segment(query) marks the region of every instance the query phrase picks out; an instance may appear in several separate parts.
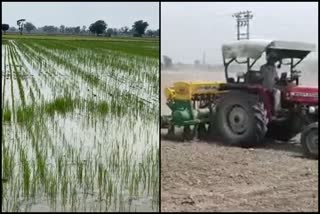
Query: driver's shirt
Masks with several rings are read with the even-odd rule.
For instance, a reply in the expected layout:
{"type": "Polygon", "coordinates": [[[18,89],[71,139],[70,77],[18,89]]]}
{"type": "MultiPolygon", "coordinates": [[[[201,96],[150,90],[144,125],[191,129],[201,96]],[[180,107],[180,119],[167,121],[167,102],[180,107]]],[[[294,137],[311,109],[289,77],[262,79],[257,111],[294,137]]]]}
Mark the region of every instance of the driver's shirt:
{"type": "Polygon", "coordinates": [[[263,87],[264,87],[269,90],[272,90],[274,87],[276,82],[276,78],[278,78],[277,71],[276,72],[276,67],[274,65],[264,64],[266,65],[262,65],[260,69],[261,72],[263,77],[263,87]]]}

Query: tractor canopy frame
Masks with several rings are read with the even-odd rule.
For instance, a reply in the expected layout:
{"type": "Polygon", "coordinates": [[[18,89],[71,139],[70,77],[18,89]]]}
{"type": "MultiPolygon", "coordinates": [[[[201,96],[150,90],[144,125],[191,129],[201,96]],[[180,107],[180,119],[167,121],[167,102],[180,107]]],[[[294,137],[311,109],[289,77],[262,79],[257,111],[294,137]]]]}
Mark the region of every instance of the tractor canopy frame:
{"type": "Polygon", "coordinates": [[[310,43],[289,41],[271,40],[260,40],[257,39],[253,40],[242,40],[223,44],[222,49],[223,60],[225,71],[225,77],[227,82],[229,82],[228,69],[229,65],[234,61],[239,64],[247,64],[247,71],[249,71],[261,56],[265,51],[267,55],[271,51],[277,55],[277,61],[284,65],[290,65],[290,72],[292,73],[293,69],[307,56],[310,52],[315,51],[315,45],[310,43]],[[287,59],[290,58],[290,63],[283,64],[282,62],[283,59],[287,59]],[[245,61],[238,61],[238,58],[245,58],[245,61]],[[295,63],[294,59],[298,59],[295,63]]]}

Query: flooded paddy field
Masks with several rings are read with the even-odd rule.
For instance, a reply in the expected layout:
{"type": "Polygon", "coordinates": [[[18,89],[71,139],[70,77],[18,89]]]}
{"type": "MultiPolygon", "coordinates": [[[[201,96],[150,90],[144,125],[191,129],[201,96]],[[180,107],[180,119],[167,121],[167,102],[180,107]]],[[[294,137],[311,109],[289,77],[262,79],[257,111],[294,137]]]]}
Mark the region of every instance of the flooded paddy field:
{"type": "Polygon", "coordinates": [[[8,37],[2,39],[2,137],[2,211],[159,211],[159,205],[159,94],[159,44],[159,40],[83,39],[44,37],[8,37]]]}

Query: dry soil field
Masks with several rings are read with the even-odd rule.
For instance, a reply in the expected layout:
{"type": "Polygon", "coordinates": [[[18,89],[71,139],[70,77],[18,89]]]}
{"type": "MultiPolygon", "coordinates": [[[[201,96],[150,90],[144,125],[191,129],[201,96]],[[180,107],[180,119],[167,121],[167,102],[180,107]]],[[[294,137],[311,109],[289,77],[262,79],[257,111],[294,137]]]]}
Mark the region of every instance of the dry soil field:
{"type": "MultiPolygon", "coordinates": [[[[217,142],[180,142],[165,140],[164,134],[166,130],[162,130],[161,151],[161,211],[168,211],[318,211],[318,161],[302,158],[300,145],[297,138],[287,143],[271,142],[262,148],[247,149],[223,146],[217,142]]],[[[223,73],[198,71],[175,72],[169,71],[162,71],[161,80],[161,114],[167,114],[171,111],[166,107],[163,92],[164,88],[179,80],[223,80],[223,73]]],[[[317,81],[312,74],[307,74],[302,81],[306,85],[317,85],[317,81]]]]}

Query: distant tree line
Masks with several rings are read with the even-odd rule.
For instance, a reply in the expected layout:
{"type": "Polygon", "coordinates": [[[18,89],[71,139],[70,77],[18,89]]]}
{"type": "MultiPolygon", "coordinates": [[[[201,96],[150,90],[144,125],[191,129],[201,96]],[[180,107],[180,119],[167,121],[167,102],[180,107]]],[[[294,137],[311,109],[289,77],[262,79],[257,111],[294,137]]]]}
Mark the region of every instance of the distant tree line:
{"type": "Polygon", "coordinates": [[[32,22],[27,22],[22,25],[18,25],[18,28],[11,26],[11,27],[7,24],[2,24],[2,30],[5,34],[5,32],[19,32],[22,34],[23,31],[27,32],[27,34],[34,33],[59,34],[64,34],[87,35],[91,35],[111,37],[116,36],[127,36],[140,37],[144,36],[151,37],[159,37],[160,33],[159,29],[155,30],[147,29],[149,25],[148,23],[142,20],[139,20],[134,23],[131,28],[126,26],[119,28],[109,28],[106,22],[102,20],[99,20],[91,24],[89,27],[84,25],[82,26],[68,27],[64,25],[59,26],[59,27],[51,25],[47,25],[40,27],[36,27],[32,22]]]}

